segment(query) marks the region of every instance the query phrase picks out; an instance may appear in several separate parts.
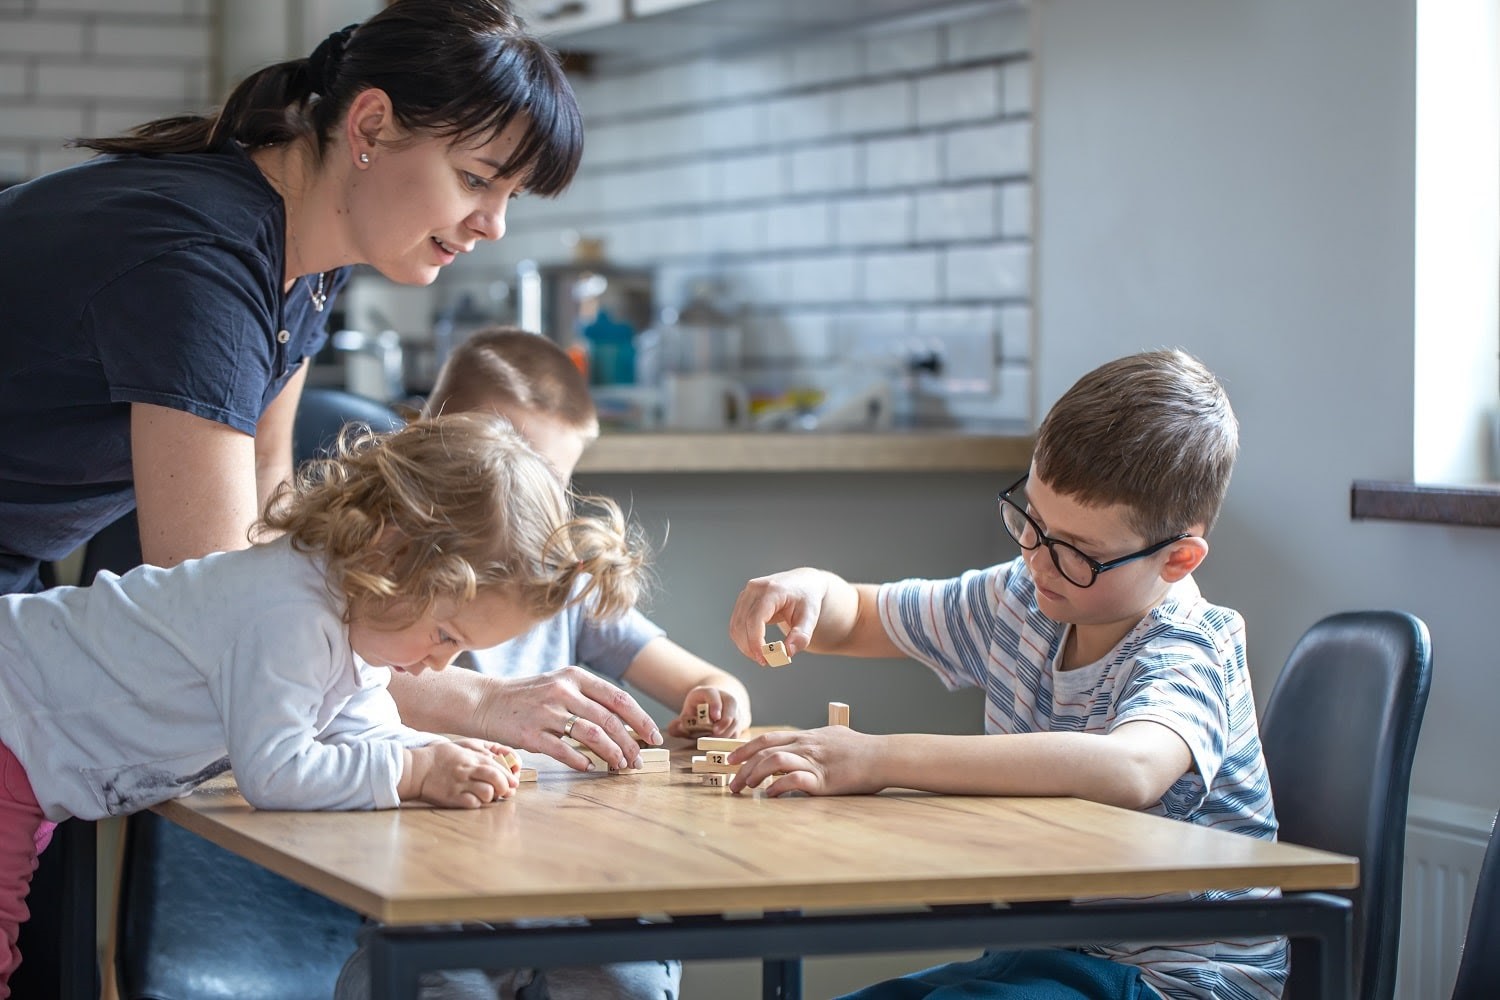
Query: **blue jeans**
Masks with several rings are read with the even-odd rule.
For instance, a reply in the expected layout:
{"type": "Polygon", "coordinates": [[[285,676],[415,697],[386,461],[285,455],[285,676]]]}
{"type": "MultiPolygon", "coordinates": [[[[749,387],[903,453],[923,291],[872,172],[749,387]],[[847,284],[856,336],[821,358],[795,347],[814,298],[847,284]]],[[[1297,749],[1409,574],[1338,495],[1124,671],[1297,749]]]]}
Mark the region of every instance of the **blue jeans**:
{"type": "MultiPolygon", "coordinates": [[[[419,994],[421,1000],[678,1000],[682,963],[674,960],[629,962],[606,965],[544,969],[468,970],[421,974],[419,994]]],[[[360,943],[354,955],[344,965],[335,988],[335,1000],[368,1000],[370,993],[370,959],[366,940],[371,928],[369,923],[360,931],[360,943]]],[[[531,921],[539,925],[548,921],[531,921]]]]}
{"type": "Polygon", "coordinates": [[[1138,968],[1063,949],[1037,949],[1016,951],[988,951],[974,960],[942,965],[863,988],[840,1000],[1157,1000],[1157,994],[1142,982],[1138,968]]]}

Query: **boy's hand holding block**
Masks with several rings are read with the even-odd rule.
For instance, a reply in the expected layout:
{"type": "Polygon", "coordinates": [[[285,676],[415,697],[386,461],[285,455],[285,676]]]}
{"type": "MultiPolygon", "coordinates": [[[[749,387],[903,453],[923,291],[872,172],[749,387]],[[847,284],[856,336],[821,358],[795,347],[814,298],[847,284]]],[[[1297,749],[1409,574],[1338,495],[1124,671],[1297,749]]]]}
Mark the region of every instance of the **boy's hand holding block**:
{"type": "Polygon", "coordinates": [[[778,640],[762,644],[761,651],[768,667],[780,667],[790,664],[791,660],[786,651],[783,641],[778,640]]]}

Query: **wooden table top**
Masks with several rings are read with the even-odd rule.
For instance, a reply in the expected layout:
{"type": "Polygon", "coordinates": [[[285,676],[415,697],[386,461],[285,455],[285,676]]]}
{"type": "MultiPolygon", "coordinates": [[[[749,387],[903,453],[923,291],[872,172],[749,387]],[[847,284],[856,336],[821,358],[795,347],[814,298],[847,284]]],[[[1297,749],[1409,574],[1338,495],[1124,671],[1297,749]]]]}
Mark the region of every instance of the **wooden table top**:
{"type": "Polygon", "coordinates": [[[576,772],[533,754],[541,779],[523,785],[513,800],[470,811],[417,808],[357,813],[257,811],[246,805],[231,780],[218,779],[187,797],[155,807],[164,817],[344,905],[389,924],[575,916],[606,917],[1036,900],[1273,885],[1289,890],[1350,888],[1358,882],[1353,858],[1248,838],[1076,799],[943,796],[899,791],[874,796],[769,798],[704,786],[689,770],[690,750],[678,750],[670,772],[627,775],[576,772]]]}

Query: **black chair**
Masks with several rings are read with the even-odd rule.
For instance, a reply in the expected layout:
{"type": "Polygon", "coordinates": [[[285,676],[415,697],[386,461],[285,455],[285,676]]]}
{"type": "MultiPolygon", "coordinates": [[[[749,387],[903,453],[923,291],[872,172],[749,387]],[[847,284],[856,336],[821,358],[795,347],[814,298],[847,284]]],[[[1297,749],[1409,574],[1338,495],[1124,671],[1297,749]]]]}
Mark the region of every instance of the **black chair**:
{"type": "MultiPolygon", "coordinates": [[[[362,917],[146,811],[128,818],[117,922],[115,966],[120,1000],[325,1000],[332,995],[339,970],[355,948],[362,917]]],[[[346,423],[360,422],[382,431],[401,426],[401,419],[383,404],[339,390],[309,387],[304,393],[294,424],[294,454],[299,462],[326,450],[346,423]]],[[[133,514],[98,535],[84,557],[89,577],[103,567],[121,573],[141,561],[133,514]]]]}
{"type": "MultiPolygon", "coordinates": [[[[1353,979],[1359,1000],[1390,1000],[1395,988],[1410,774],[1431,680],[1431,652],[1428,631],[1421,619],[1399,611],[1359,611],[1332,615],[1314,624],[1296,644],[1262,714],[1260,730],[1282,841],[1358,857],[1360,864],[1360,887],[1344,894],[1353,904],[1353,979]]],[[[1299,947],[1294,941],[1287,1000],[1308,1000],[1318,995],[1310,961],[1298,961],[1299,947]]]]}
{"type": "Polygon", "coordinates": [[[1500,995],[1500,824],[1492,830],[1478,878],[1458,970],[1451,1000],[1491,1000],[1500,995]]]}
{"type": "Polygon", "coordinates": [[[363,424],[378,432],[399,428],[404,423],[399,415],[384,403],[339,389],[310,387],[304,391],[294,422],[294,454],[298,462],[325,454],[346,425],[353,423],[363,424]]]}

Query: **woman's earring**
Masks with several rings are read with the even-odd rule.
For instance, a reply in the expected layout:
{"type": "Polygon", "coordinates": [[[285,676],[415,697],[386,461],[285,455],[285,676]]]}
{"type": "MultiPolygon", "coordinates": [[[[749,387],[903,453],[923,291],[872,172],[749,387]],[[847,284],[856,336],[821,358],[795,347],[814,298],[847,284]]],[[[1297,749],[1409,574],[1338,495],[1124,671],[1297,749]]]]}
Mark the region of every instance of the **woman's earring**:
{"type": "Polygon", "coordinates": [[[359,161],[363,164],[370,164],[370,157],[368,153],[359,153],[359,161]]]}

